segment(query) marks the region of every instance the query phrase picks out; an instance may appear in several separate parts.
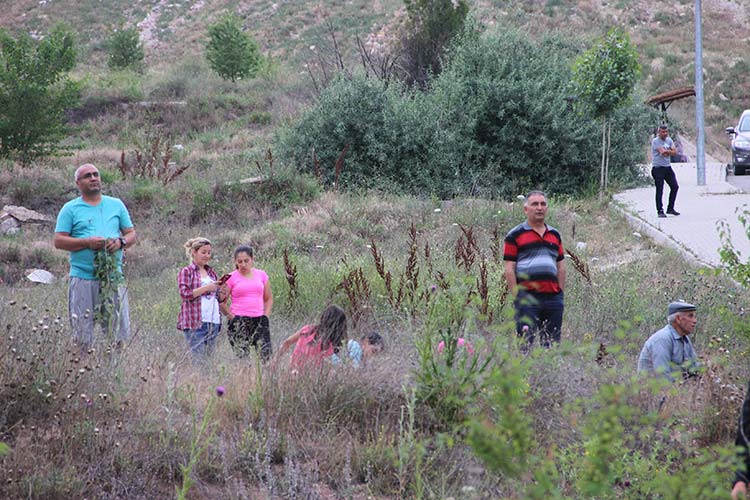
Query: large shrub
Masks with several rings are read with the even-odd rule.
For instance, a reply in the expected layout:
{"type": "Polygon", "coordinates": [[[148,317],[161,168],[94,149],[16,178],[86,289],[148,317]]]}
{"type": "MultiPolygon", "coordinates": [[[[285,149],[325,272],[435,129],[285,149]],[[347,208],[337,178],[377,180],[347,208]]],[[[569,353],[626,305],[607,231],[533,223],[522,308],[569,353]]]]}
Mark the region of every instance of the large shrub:
{"type": "MultiPolygon", "coordinates": [[[[573,193],[589,187],[597,177],[594,167],[598,159],[598,142],[600,137],[598,124],[577,113],[571,104],[572,96],[570,65],[578,50],[577,45],[553,35],[537,42],[516,30],[478,37],[470,34],[453,52],[449,66],[434,83],[435,112],[451,113],[448,121],[455,132],[437,145],[441,158],[460,168],[464,180],[470,182],[464,189],[509,195],[533,187],[542,187],[552,192],[573,193]]],[[[643,159],[650,112],[645,106],[637,104],[623,109],[612,117],[617,130],[631,130],[628,134],[612,137],[612,176],[622,181],[637,176],[635,164],[643,159]]]]}
{"type": "MultiPolygon", "coordinates": [[[[318,104],[282,134],[279,141],[281,154],[304,169],[315,169],[312,159],[313,147],[326,175],[332,176],[332,167],[344,146],[349,145],[340,183],[361,186],[379,185],[400,191],[449,197],[462,194],[510,196],[534,187],[557,193],[573,193],[588,189],[596,182],[600,134],[597,123],[576,112],[572,104],[571,63],[579,51],[578,45],[554,36],[536,42],[520,31],[504,31],[481,35],[469,31],[450,51],[450,61],[424,92],[391,86],[359,76],[338,79],[322,93],[318,104]]],[[[610,169],[614,181],[626,182],[637,177],[636,163],[643,160],[651,113],[646,106],[633,104],[617,111],[612,118],[615,131],[625,131],[612,137],[610,169]]]]}
{"type": "Polygon", "coordinates": [[[241,23],[238,17],[234,15],[228,15],[208,28],[209,39],[206,46],[206,57],[212,69],[223,78],[234,82],[243,78],[256,76],[262,64],[262,58],[259,47],[250,35],[242,31],[241,23]]]}
{"type": "Polygon", "coordinates": [[[391,155],[387,148],[384,134],[387,126],[386,120],[397,98],[377,80],[356,76],[352,78],[339,78],[321,94],[318,104],[288,130],[283,132],[280,141],[281,154],[304,170],[321,174],[325,184],[330,185],[334,178],[334,165],[341,151],[349,144],[340,180],[340,185],[350,186],[379,184],[385,178],[391,177],[393,165],[388,164],[391,155]],[[313,151],[319,162],[317,168],[313,159],[313,151]]]}
{"type": "Polygon", "coordinates": [[[5,31],[0,29],[0,157],[18,158],[25,165],[37,157],[54,153],[58,148],[58,143],[67,133],[64,117],[65,111],[75,105],[79,96],[79,86],[68,78],[68,73],[75,66],[76,58],[75,38],[73,32],[59,24],[41,41],[34,40],[27,34],[20,34],[16,39],[5,31]]]}

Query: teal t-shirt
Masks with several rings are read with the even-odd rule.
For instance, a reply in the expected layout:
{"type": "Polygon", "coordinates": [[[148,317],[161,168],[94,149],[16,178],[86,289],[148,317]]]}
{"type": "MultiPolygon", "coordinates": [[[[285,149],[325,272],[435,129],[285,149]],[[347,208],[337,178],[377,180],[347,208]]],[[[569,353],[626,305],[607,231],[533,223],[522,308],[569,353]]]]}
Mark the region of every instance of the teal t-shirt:
{"type": "MultiPolygon", "coordinates": [[[[84,238],[96,236],[107,238],[116,238],[122,235],[122,230],[132,228],[133,224],[126,207],[120,199],[107,196],[102,196],[101,202],[95,206],[88,204],[80,197],[73,199],[65,204],[58,215],[55,232],[64,232],[75,238],[84,238]]],[[[78,251],[70,252],[70,276],[90,280],[94,280],[94,251],[90,249],[83,249],[78,251]]],[[[122,251],[118,250],[116,254],[118,265],[118,269],[122,274],[122,251]]]]}

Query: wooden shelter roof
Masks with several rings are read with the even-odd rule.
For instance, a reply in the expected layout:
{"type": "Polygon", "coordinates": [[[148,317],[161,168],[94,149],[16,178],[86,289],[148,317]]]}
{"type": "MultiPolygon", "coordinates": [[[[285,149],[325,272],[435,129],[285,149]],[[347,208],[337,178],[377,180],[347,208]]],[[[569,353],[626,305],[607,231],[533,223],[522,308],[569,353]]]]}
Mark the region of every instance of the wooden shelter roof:
{"type": "Polygon", "coordinates": [[[676,100],[692,96],[695,96],[695,90],[694,85],[673,90],[652,96],[647,99],[646,103],[652,106],[658,107],[659,105],[668,104],[676,100]]]}

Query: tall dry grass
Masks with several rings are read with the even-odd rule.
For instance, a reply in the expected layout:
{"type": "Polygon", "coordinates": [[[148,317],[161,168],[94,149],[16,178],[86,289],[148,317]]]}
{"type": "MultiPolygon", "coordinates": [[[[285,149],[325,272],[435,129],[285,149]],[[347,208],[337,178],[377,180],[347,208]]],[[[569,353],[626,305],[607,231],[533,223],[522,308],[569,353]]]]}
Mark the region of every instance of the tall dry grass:
{"type": "MultiPolygon", "coordinates": [[[[434,402],[418,399],[419,342],[441,318],[429,310],[436,294],[471,294],[459,331],[475,345],[520,358],[514,336],[506,328],[509,310],[501,304],[503,278],[495,260],[498,236],[522,217],[519,205],[472,200],[439,205],[423,200],[342,194],[326,196],[264,226],[232,230],[216,238],[215,266],[222,270],[230,266],[229,252],[237,242],[258,243],[257,265],[269,272],[276,299],[271,324],[274,346],[304,323],[313,323],[324,305],[333,301],[360,315],[352,337],[377,329],[386,338],[386,351],[358,371],[348,366],[293,375],[286,360],[259,369],[253,359],[236,360],[222,335],[217,353],[204,366],[190,361],[182,335],[174,329],[178,305],[175,276],[184,259],[178,244],[195,232],[212,237],[222,227],[215,223],[186,229],[153,219],[138,222],[139,242],[127,259],[134,339],[119,351],[99,342],[91,353],[82,353],[69,340],[64,281],[47,288],[23,283],[0,288],[0,439],[13,449],[1,461],[0,494],[7,497],[54,498],[170,497],[182,482],[196,442],[196,430],[208,410],[214,433],[192,471],[189,498],[354,498],[523,497],[534,478],[525,476],[513,480],[492,475],[463,441],[462,421],[447,426],[434,402]],[[293,266],[296,294],[289,294],[287,275],[293,266]],[[392,273],[393,304],[383,276],[392,273]],[[401,277],[405,298],[394,308],[401,277]],[[485,291],[493,320],[483,309],[485,291]],[[219,399],[216,386],[227,389],[219,399]]],[[[600,391],[609,385],[628,384],[643,340],[665,322],[664,307],[672,295],[699,302],[701,320],[695,346],[712,369],[699,380],[678,385],[659,410],[661,395],[650,391],[628,392],[627,404],[648,418],[650,442],[639,437],[644,431],[641,420],[625,421],[626,443],[650,465],[668,456],[659,451],[668,447],[687,456],[730,442],[738,398],[748,372],[739,355],[747,346],[740,309],[745,292],[723,293],[728,285],[722,278],[686,267],[671,253],[634,239],[626,228],[594,202],[554,202],[550,222],[566,234],[588,243],[576,256],[588,269],[588,277],[570,269],[562,347],[549,351],[535,351],[523,361],[526,383],[521,387],[536,437],[531,454],[558,456],[559,488],[575,498],[581,492],[573,478],[584,469],[584,425],[588,415],[600,409],[600,391]],[[731,324],[735,335],[717,331],[731,324]],[[630,252],[649,257],[631,261],[630,252]]],[[[467,418],[492,416],[481,391],[465,401],[467,418]]],[[[637,498],[622,482],[613,486],[622,498],[637,498]]],[[[642,481],[644,469],[630,468],[626,473],[642,481]]],[[[435,354],[434,363],[441,366],[445,358],[435,354]]],[[[680,463],[668,462],[676,474],[680,463]]]]}

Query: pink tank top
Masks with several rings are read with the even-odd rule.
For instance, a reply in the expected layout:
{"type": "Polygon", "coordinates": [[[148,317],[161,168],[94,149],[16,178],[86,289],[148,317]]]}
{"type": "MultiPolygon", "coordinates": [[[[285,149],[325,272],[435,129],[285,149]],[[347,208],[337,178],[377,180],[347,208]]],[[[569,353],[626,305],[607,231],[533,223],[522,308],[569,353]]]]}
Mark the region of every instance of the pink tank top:
{"type": "Polygon", "coordinates": [[[230,310],[232,314],[238,316],[259,317],[264,315],[264,302],[263,298],[266,284],[268,281],[268,275],[262,270],[253,268],[252,277],[248,278],[243,276],[240,272],[236,270],[232,272],[226,283],[230,291],[231,297],[231,301],[230,310]]]}

